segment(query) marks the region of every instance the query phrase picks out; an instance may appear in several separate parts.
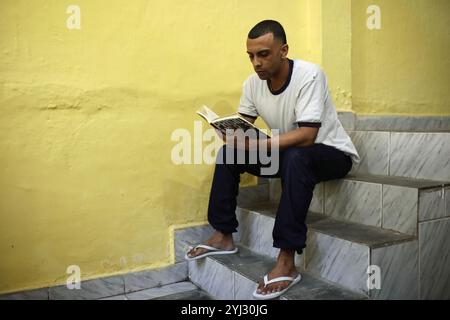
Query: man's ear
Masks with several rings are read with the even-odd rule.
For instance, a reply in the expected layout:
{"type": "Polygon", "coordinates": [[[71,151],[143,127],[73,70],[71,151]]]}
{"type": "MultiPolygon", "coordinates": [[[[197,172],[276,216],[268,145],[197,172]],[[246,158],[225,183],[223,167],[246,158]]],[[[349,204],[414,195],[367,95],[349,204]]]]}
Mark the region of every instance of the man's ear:
{"type": "Polygon", "coordinates": [[[288,44],[284,44],[284,46],[283,44],[281,48],[282,58],[285,59],[286,59],[289,49],[289,48],[288,44]]]}

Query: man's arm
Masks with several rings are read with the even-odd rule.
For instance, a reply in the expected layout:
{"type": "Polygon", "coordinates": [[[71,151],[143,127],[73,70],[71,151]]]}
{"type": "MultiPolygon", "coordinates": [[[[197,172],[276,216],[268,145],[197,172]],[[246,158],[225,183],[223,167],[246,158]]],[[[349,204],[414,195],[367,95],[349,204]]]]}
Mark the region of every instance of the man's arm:
{"type": "MultiPolygon", "coordinates": [[[[310,146],[314,144],[318,133],[319,127],[300,127],[289,132],[282,134],[278,136],[278,146],[279,150],[286,149],[293,146],[310,146]]],[[[255,148],[258,141],[254,140],[246,144],[246,149],[250,150],[255,148]]],[[[268,150],[271,150],[272,144],[271,138],[266,140],[260,140],[259,143],[267,143],[268,150]]],[[[248,116],[243,114],[239,114],[253,124],[257,118],[248,116]]],[[[226,142],[225,136],[221,138],[226,142]]]]}
{"type": "MultiPolygon", "coordinates": [[[[296,129],[278,136],[278,142],[277,144],[278,150],[283,150],[293,146],[299,147],[306,146],[310,146],[314,144],[318,133],[319,127],[300,127],[296,129]]],[[[271,150],[274,143],[274,139],[269,139],[259,140],[254,139],[250,140],[245,140],[245,150],[256,150],[258,145],[267,144],[267,150],[271,150]]],[[[235,143],[236,147],[244,144],[235,143]]]]}
{"type": "MultiPolygon", "coordinates": [[[[319,127],[300,127],[298,128],[278,136],[278,146],[279,150],[286,149],[293,146],[299,146],[297,147],[306,146],[310,146],[314,144],[318,133],[319,127]]],[[[246,144],[246,149],[251,150],[255,148],[258,142],[257,140],[253,140],[246,144]]],[[[272,144],[271,138],[266,140],[260,140],[259,143],[267,143],[268,150],[271,150],[272,144]]],[[[253,124],[257,118],[248,116],[243,114],[239,114],[253,124]]]]}
{"type": "Polygon", "coordinates": [[[241,113],[239,113],[239,115],[246,119],[248,121],[252,123],[253,125],[254,123],[255,122],[257,118],[256,117],[252,117],[241,113]]]}
{"type": "MultiPolygon", "coordinates": [[[[291,147],[295,146],[299,147],[306,146],[310,146],[314,144],[318,133],[319,128],[315,127],[300,127],[296,129],[280,135],[278,137],[278,146],[279,150],[282,150],[291,147]]],[[[272,147],[272,138],[267,140],[269,151],[272,147]]]]}

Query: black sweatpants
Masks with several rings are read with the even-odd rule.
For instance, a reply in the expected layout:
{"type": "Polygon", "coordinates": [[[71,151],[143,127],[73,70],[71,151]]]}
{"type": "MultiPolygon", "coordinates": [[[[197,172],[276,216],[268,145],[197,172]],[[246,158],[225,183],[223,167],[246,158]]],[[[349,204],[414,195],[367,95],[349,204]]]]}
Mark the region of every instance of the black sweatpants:
{"type": "Polygon", "coordinates": [[[238,223],[235,212],[236,208],[236,199],[239,190],[240,174],[246,172],[261,177],[281,178],[282,191],[273,229],[273,246],[277,248],[296,250],[299,255],[306,246],[307,227],[305,221],[306,217],[313,195],[313,191],[317,183],[334,179],[342,178],[351,170],[352,164],[351,158],[343,152],[333,147],[322,144],[316,144],[306,147],[291,147],[279,152],[279,167],[275,174],[267,175],[261,175],[261,169],[270,165],[262,165],[259,160],[250,162],[246,152],[246,161],[238,161],[235,150],[225,145],[219,151],[213,179],[208,208],[208,221],[214,229],[226,234],[237,232],[238,223]]]}

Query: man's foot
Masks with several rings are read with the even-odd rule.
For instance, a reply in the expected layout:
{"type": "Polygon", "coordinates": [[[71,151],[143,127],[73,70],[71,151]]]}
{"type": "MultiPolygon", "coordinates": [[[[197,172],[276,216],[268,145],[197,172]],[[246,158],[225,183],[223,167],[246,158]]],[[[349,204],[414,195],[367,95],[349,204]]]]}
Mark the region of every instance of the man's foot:
{"type": "MultiPolygon", "coordinates": [[[[281,291],[288,287],[293,281],[280,281],[268,284],[267,286],[264,285],[264,281],[262,279],[259,283],[256,293],[264,295],[281,291]]],[[[269,272],[268,277],[269,281],[275,278],[282,277],[291,277],[295,278],[298,274],[298,272],[295,267],[288,267],[277,264],[273,270],[269,272]]]]}
{"type": "MultiPolygon", "coordinates": [[[[291,277],[295,278],[298,274],[298,273],[295,267],[294,259],[295,251],[285,249],[281,249],[278,257],[276,266],[268,274],[268,281],[280,277],[291,277]]],[[[293,281],[279,281],[269,284],[265,287],[264,281],[260,281],[257,289],[256,293],[264,295],[272,293],[281,291],[288,287],[293,281]]]]}
{"type": "MultiPolygon", "coordinates": [[[[207,241],[203,242],[203,244],[219,249],[226,250],[232,250],[235,248],[233,240],[232,234],[224,234],[216,230],[213,234],[207,241]]],[[[204,254],[204,253],[209,251],[208,249],[202,248],[198,248],[196,249],[194,248],[189,251],[188,250],[187,256],[190,258],[196,257],[196,256],[204,254]]]]}

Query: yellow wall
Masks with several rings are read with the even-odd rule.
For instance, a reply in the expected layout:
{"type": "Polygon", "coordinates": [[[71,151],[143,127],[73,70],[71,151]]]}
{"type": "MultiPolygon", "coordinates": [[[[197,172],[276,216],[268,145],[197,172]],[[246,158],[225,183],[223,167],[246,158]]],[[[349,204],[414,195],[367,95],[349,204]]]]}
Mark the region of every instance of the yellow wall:
{"type": "Polygon", "coordinates": [[[171,263],[170,225],[204,222],[213,166],[207,165],[173,165],[170,159],[171,148],[176,144],[169,139],[176,128],[186,128],[193,132],[193,121],[200,119],[193,113],[204,102],[223,114],[234,112],[237,106],[243,81],[252,71],[245,49],[246,34],[256,22],[268,18],[279,19],[287,29],[292,56],[299,56],[307,29],[303,19],[305,3],[290,0],[272,1],[188,0],[153,1],[135,0],[131,2],[98,0],[63,1],[59,0],[2,0],[0,4],[0,109],[0,293],[65,283],[67,266],[74,264],[80,265],[83,279],[167,265],[171,263]],[[66,29],[67,8],[71,4],[78,4],[81,10],[81,30],[66,29]]]}
{"type": "Polygon", "coordinates": [[[450,0],[359,0],[352,2],[352,67],[353,111],[366,114],[430,115],[450,115],[450,97],[449,93],[450,72],[450,0]],[[366,26],[367,15],[366,10],[370,4],[376,4],[380,7],[382,22],[380,30],[369,30],[366,26]]]}
{"type": "Polygon", "coordinates": [[[351,48],[352,42],[351,25],[351,0],[322,0],[322,34],[323,32],[322,66],[327,75],[328,83],[336,108],[343,111],[352,111],[352,89],[351,48]]]}

